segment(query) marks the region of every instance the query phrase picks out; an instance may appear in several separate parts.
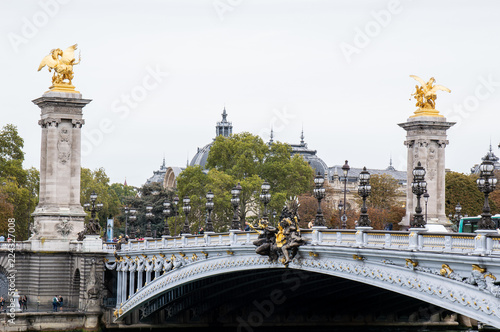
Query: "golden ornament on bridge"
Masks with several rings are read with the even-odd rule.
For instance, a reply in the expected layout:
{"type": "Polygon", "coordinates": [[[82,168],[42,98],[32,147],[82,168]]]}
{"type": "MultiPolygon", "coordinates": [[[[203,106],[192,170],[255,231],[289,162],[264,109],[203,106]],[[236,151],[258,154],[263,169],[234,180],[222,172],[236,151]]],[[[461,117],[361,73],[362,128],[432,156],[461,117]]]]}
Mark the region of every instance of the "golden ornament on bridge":
{"type": "Polygon", "coordinates": [[[411,117],[426,116],[443,117],[435,108],[435,101],[437,98],[436,92],[439,90],[445,91],[450,93],[451,90],[441,85],[434,85],[435,81],[434,77],[431,77],[427,83],[416,75],[409,75],[422,85],[421,86],[415,85],[416,91],[412,95],[417,101],[416,105],[418,108],[411,117]]]}
{"type": "Polygon", "coordinates": [[[47,66],[50,72],[54,69],[54,73],[52,79],[52,85],[49,89],[52,91],[79,93],[72,84],[73,74],[73,66],[80,63],[81,55],[79,57],[78,61],[75,60],[75,51],[77,48],[77,44],[74,44],[63,51],[59,48],[51,50],[50,54],[43,58],[39,66],[38,71],[40,71],[43,67],[47,66]]]}

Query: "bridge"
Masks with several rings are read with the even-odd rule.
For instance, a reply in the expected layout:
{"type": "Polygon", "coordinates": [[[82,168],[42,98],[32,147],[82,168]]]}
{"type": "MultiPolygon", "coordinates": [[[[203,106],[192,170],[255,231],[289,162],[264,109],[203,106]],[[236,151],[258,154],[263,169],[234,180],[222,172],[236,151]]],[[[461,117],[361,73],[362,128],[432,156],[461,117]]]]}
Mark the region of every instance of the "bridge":
{"type": "Polygon", "coordinates": [[[306,292],[321,292],[327,290],[317,286],[331,278],[350,280],[360,285],[365,284],[435,305],[472,318],[500,329],[500,284],[495,278],[500,275],[500,235],[496,233],[480,232],[476,234],[432,233],[414,229],[409,232],[381,231],[360,227],[355,230],[334,230],[323,228],[303,230],[301,234],[306,243],[299,247],[297,256],[286,266],[279,261],[271,262],[267,256],[256,255],[253,243],[259,235],[255,232],[231,231],[227,233],[213,233],[201,235],[187,235],[129,242],[116,251],[114,245],[105,245],[107,273],[116,273],[116,307],[114,314],[116,323],[122,324],[135,315],[139,322],[146,321],[162,310],[170,317],[194,307],[193,315],[208,309],[209,305],[231,289],[234,302],[241,301],[250,294],[248,290],[262,288],[267,294],[266,307],[269,313],[283,303],[275,286],[284,281],[283,276],[292,272],[296,281],[300,281],[300,273],[308,273],[303,279],[310,275],[323,276],[315,283],[307,284],[306,292]],[[225,287],[216,287],[221,281],[225,283],[225,287]]]}

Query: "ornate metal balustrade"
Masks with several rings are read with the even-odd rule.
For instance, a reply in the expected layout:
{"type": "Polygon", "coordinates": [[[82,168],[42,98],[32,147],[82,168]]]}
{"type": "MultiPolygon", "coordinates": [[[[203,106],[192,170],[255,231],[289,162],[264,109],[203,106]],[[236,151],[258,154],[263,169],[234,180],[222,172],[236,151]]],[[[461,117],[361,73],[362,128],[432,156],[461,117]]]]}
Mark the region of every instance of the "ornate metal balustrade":
{"type": "MultiPolygon", "coordinates": [[[[397,231],[357,230],[341,230],[319,229],[317,230],[303,230],[301,234],[306,241],[314,245],[337,246],[392,249],[397,250],[409,250],[439,252],[452,252],[473,254],[500,255],[500,236],[494,234],[483,236],[473,234],[457,233],[404,232],[397,231]]],[[[121,246],[121,252],[125,252],[141,250],[211,246],[226,246],[240,244],[251,244],[259,235],[255,232],[247,232],[235,231],[228,233],[215,233],[200,235],[189,235],[174,237],[164,237],[160,239],[152,239],[141,241],[131,241],[121,246]]],[[[105,243],[103,247],[104,251],[113,252],[117,249],[115,244],[105,243]]]]}

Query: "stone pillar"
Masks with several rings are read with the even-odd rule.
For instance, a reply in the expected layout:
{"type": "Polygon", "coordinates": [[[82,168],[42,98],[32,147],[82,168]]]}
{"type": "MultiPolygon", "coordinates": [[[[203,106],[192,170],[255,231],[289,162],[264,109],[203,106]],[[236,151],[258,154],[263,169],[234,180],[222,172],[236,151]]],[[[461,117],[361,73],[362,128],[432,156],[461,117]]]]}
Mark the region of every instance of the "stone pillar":
{"type": "Polygon", "coordinates": [[[57,240],[72,240],[77,238],[77,233],[83,230],[83,222],[86,215],[80,203],[81,136],[81,128],[84,123],[82,116],[82,109],[92,100],[82,99],[82,94],[49,91],[39,98],[32,101],[41,108],[41,119],[39,123],[42,129],[40,169],[40,190],[39,203],[33,214],[35,223],[35,235],[30,239],[57,240]]]}
{"type": "Polygon", "coordinates": [[[135,282],[135,273],[134,271],[130,271],[129,274],[129,297],[133,295],[135,292],[134,286],[135,282]]]}
{"type": "Polygon", "coordinates": [[[127,273],[126,271],[122,271],[122,285],[121,289],[122,295],[121,294],[122,302],[126,302],[127,298],[127,273]]]}
{"type": "Polygon", "coordinates": [[[138,269],[137,282],[137,286],[136,290],[141,289],[143,285],[143,271],[139,270],[138,269]]]}
{"type": "Polygon", "coordinates": [[[123,302],[121,297],[122,275],[120,267],[117,267],[117,286],[116,295],[117,293],[116,307],[119,308],[122,302],[123,302]]]}
{"type": "MultiPolygon", "coordinates": [[[[410,223],[410,216],[414,215],[416,204],[416,196],[412,192],[411,184],[413,180],[413,176],[412,172],[419,160],[426,171],[425,180],[427,183],[427,190],[430,196],[428,201],[427,208],[428,223],[437,223],[447,226],[451,225],[445,213],[445,148],[448,143],[446,131],[456,123],[448,122],[442,115],[435,116],[412,116],[404,123],[398,125],[407,131],[407,135],[405,143],[408,149],[407,160],[407,186],[406,215],[400,225],[409,227],[410,223]]],[[[425,204],[422,196],[421,203],[424,215],[425,212],[425,204]]]]}

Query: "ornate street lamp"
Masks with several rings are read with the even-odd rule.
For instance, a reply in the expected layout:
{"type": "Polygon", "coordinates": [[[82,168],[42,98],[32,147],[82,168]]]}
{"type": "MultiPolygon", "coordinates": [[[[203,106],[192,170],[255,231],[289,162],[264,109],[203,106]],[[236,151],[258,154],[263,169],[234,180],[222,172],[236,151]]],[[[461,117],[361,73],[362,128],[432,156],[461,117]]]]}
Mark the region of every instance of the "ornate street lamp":
{"type": "Polygon", "coordinates": [[[128,235],[128,218],[129,210],[128,206],[126,206],[124,207],[125,219],[125,235],[128,235]]]}
{"type": "Polygon", "coordinates": [[[136,209],[132,208],[130,210],[130,222],[131,226],[130,235],[129,234],[130,239],[135,239],[136,235],[135,233],[135,229],[134,225],[137,218],[136,213],[137,212],[136,209]]]}
{"type": "Polygon", "coordinates": [[[214,195],[210,189],[209,191],[206,195],[206,207],[207,211],[206,226],[206,232],[214,232],[213,224],[211,218],[211,214],[213,210],[214,206],[214,201],[213,203],[214,195]]]}
{"type": "Polygon", "coordinates": [[[153,207],[151,205],[147,205],[149,206],[146,206],[146,215],[147,222],[145,236],[146,238],[150,238],[152,237],[151,228],[151,221],[154,217],[154,215],[152,212],[153,207]]]}
{"type": "Polygon", "coordinates": [[[238,183],[231,191],[232,196],[231,201],[234,211],[232,223],[231,228],[233,230],[239,230],[240,227],[239,222],[238,209],[240,202],[240,197],[239,197],[242,190],[240,183],[238,183]]]}
{"type": "Polygon", "coordinates": [[[479,190],[484,193],[485,199],[484,201],[483,212],[481,215],[481,219],[478,223],[478,230],[495,230],[495,224],[491,218],[491,211],[488,198],[490,193],[496,188],[497,180],[493,173],[495,167],[493,162],[489,158],[489,154],[483,158],[483,161],[479,167],[480,173],[480,177],[476,180],[477,184],[479,190]]]}
{"type": "Polygon", "coordinates": [[[166,200],[163,204],[164,208],[163,213],[165,216],[165,223],[163,233],[164,236],[170,236],[170,232],[168,223],[168,219],[171,215],[172,211],[170,202],[166,200]]]}
{"type": "Polygon", "coordinates": [[[425,193],[423,195],[425,206],[425,223],[427,223],[427,208],[428,200],[430,196],[426,190],[425,193]]]}
{"type": "Polygon", "coordinates": [[[343,205],[342,200],[339,200],[338,206],[339,216],[339,228],[341,228],[342,222],[342,213],[343,205]]]}
{"type": "Polygon", "coordinates": [[[371,186],[369,183],[370,177],[370,173],[366,169],[366,167],[364,167],[359,176],[360,183],[358,187],[358,194],[362,197],[363,201],[360,217],[358,223],[358,227],[370,227],[371,222],[368,217],[366,203],[366,198],[370,195],[371,191],[371,186]]]}
{"type": "Polygon", "coordinates": [[[171,206],[172,211],[172,215],[174,218],[174,231],[173,229],[174,235],[177,234],[177,221],[179,214],[179,200],[180,202],[178,195],[176,195],[173,200],[173,204],[171,206]]]}
{"type": "Polygon", "coordinates": [[[269,219],[268,221],[267,205],[270,201],[271,197],[271,195],[269,192],[270,188],[270,184],[268,182],[264,182],[261,186],[261,190],[260,199],[261,201],[264,205],[264,209],[262,219],[264,222],[268,223],[269,219]]]}
{"type": "Polygon", "coordinates": [[[461,212],[462,208],[460,204],[461,203],[457,203],[457,205],[455,207],[455,212],[456,212],[453,217],[454,217],[454,219],[456,230],[458,230],[459,224],[462,217],[461,212]]]}
{"type": "Polygon", "coordinates": [[[346,204],[346,195],[347,191],[346,187],[347,183],[347,176],[350,169],[350,167],[348,164],[348,160],[345,160],[345,164],[342,167],[342,169],[344,177],[344,197],[343,214],[341,219],[342,223],[342,229],[346,229],[347,227],[346,204]]]}
{"type": "Polygon", "coordinates": [[[85,235],[100,235],[101,228],[99,224],[98,220],[96,217],[96,213],[100,211],[102,209],[103,205],[102,203],[96,203],[97,198],[97,194],[93,191],[90,196],[90,203],[88,202],[84,204],[84,209],[91,212],[91,217],[84,232],[85,235]]]}
{"type": "Polygon", "coordinates": [[[422,209],[420,203],[420,199],[422,195],[426,192],[427,183],[425,181],[425,177],[426,171],[421,165],[420,160],[415,168],[414,167],[413,174],[412,191],[417,197],[417,205],[415,209],[415,215],[411,227],[416,228],[425,228],[426,221],[424,219],[422,213],[422,209]]]}
{"type": "Polygon", "coordinates": [[[185,216],[185,220],[184,225],[182,231],[183,234],[190,234],[190,230],[188,216],[191,210],[190,202],[190,198],[186,195],[183,199],[183,209],[185,216]]]}
{"type": "Polygon", "coordinates": [[[315,187],[313,191],[313,193],[315,197],[318,201],[318,207],[316,215],[314,222],[314,226],[317,227],[323,227],[324,225],[324,220],[323,213],[321,207],[321,201],[325,196],[325,188],[323,188],[324,181],[324,177],[322,177],[319,171],[317,175],[314,179],[315,187]]]}

